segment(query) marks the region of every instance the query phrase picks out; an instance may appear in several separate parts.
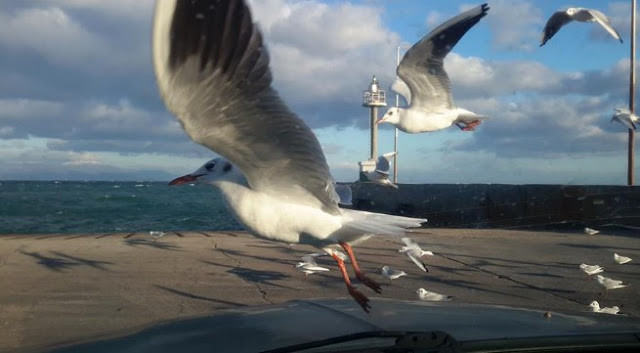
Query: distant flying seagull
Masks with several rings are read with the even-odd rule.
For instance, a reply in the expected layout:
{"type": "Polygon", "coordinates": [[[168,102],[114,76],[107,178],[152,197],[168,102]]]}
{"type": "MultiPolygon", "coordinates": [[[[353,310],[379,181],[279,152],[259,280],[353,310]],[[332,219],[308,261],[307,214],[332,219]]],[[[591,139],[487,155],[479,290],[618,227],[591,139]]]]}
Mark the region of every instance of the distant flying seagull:
{"type": "Polygon", "coordinates": [[[166,106],[176,117],[192,140],[207,147],[221,156],[207,162],[194,172],[173,180],[170,185],[197,182],[209,184],[219,188],[229,211],[248,232],[258,237],[290,244],[300,243],[315,246],[332,255],[339,267],[348,292],[365,311],[369,310],[369,299],[352,285],[343,260],[332,251],[336,247],[342,247],[347,253],[357,278],[374,291],[381,292],[380,285],[365,275],[358,265],[351,246],[375,235],[395,236],[404,234],[406,229],[420,226],[426,220],[339,208],[340,199],[319,141],[307,124],[286,105],[273,87],[269,56],[261,31],[254,23],[247,1],[197,0],[158,0],[156,4],[152,34],[152,55],[155,74],[160,94],[166,106]]]}
{"type": "Polygon", "coordinates": [[[302,257],[303,262],[299,262],[294,266],[301,272],[305,273],[305,276],[319,272],[325,272],[330,270],[323,267],[318,266],[315,258],[321,256],[325,255],[325,253],[313,253],[303,256],[302,257]]]}
{"type": "Polygon", "coordinates": [[[620,265],[625,264],[633,260],[632,259],[632,258],[624,256],[619,255],[616,253],[614,253],[614,261],[620,265]]]}
{"type": "Polygon", "coordinates": [[[164,236],[166,234],[162,231],[150,231],[149,234],[153,239],[154,237],[154,242],[158,240],[160,238],[164,236]]]}
{"type": "Polygon", "coordinates": [[[451,300],[454,296],[449,296],[433,292],[428,291],[423,288],[419,288],[416,292],[417,293],[420,300],[425,301],[447,301],[451,300]]]}
{"type": "Polygon", "coordinates": [[[434,256],[433,252],[424,250],[412,239],[404,236],[401,240],[406,245],[402,247],[397,251],[404,253],[422,270],[426,272],[429,272],[425,265],[421,259],[422,256],[434,256]]]}
{"type": "Polygon", "coordinates": [[[366,172],[364,174],[371,182],[385,186],[389,186],[394,188],[398,188],[398,186],[389,180],[390,160],[396,156],[397,152],[391,152],[379,156],[376,162],[376,167],[374,171],[366,172]]]}
{"type": "Polygon", "coordinates": [[[597,230],[586,227],[584,229],[584,233],[590,235],[595,235],[599,233],[599,231],[597,230]]]}
{"type": "Polygon", "coordinates": [[[598,265],[588,265],[584,263],[580,265],[580,269],[586,274],[590,276],[596,274],[604,272],[604,268],[598,265]]]}
{"type": "Polygon", "coordinates": [[[390,280],[396,279],[407,274],[405,273],[407,272],[394,269],[389,266],[385,265],[386,266],[383,266],[381,270],[381,274],[386,278],[390,280]]]}
{"type": "Polygon", "coordinates": [[[443,23],[424,37],[407,51],[397,68],[398,79],[392,84],[392,89],[403,96],[409,105],[407,108],[391,107],[376,123],[390,123],[405,133],[418,133],[435,131],[443,129],[455,124],[462,130],[467,131],[472,130],[486,118],[464,109],[455,107],[452,96],[449,78],[444,68],[443,63],[445,57],[465,34],[470,29],[484,17],[489,9],[486,3],[465,12],[443,23]],[[404,86],[408,87],[409,94],[405,95],[407,91],[404,86]]]}
{"type": "Polygon", "coordinates": [[[587,22],[598,22],[609,34],[622,43],[623,42],[619,34],[616,29],[612,27],[607,17],[602,12],[593,9],[579,8],[568,8],[567,10],[555,12],[548,20],[544,28],[540,46],[542,46],[558,32],[560,28],[572,21],[587,22]]]}
{"type": "Polygon", "coordinates": [[[632,114],[630,110],[626,108],[615,108],[614,110],[615,112],[610,121],[611,122],[616,121],[627,127],[627,128],[636,131],[636,124],[640,123],[640,117],[634,114],[632,114]]]}
{"type": "Polygon", "coordinates": [[[609,314],[617,314],[620,312],[620,308],[618,306],[608,307],[600,307],[599,303],[596,301],[592,301],[589,305],[589,306],[593,312],[609,314]]]}

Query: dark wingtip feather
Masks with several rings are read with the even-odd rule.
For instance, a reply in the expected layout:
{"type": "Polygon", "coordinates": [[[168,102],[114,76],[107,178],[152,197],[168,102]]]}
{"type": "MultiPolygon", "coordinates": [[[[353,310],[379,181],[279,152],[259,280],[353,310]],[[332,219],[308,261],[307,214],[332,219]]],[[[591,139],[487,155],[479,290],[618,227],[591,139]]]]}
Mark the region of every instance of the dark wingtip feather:
{"type": "Polygon", "coordinates": [[[481,9],[483,13],[482,16],[483,14],[483,16],[487,14],[487,13],[490,8],[487,3],[485,3],[481,5],[482,8],[481,9]]]}

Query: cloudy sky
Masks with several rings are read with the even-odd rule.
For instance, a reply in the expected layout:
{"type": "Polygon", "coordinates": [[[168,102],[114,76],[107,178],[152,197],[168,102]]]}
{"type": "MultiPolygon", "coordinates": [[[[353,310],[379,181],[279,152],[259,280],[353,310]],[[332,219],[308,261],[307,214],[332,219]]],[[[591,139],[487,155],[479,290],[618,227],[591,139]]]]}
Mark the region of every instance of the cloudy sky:
{"type": "MultiPolygon", "coordinates": [[[[453,127],[436,133],[399,136],[399,181],[409,183],[589,183],[626,184],[626,128],[609,122],[614,107],[624,107],[628,101],[630,1],[582,0],[574,3],[551,0],[491,0],[489,15],[467,33],[444,62],[451,78],[456,105],[492,117],[474,132],[464,133],[453,127]],[[548,17],[556,10],[570,6],[591,7],[605,12],[626,41],[622,45],[594,24],[574,23],[565,27],[544,47],[538,47],[540,33],[548,17]]],[[[153,8],[152,0],[7,0],[0,4],[0,179],[32,179],[165,180],[190,172],[213,156],[210,151],[190,141],[159,98],[151,66],[150,33],[153,8]]],[[[314,129],[324,149],[336,180],[349,182],[357,178],[357,162],[368,158],[368,111],[361,106],[361,95],[375,73],[385,87],[395,78],[396,46],[403,51],[442,22],[478,2],[442,0],[415,1],[253,0],[253,13],[267,40],[276,87],[286,102],[314,129]]],[[[379,152],[393,150],[393,129],[381,129],[379,152]]]]}

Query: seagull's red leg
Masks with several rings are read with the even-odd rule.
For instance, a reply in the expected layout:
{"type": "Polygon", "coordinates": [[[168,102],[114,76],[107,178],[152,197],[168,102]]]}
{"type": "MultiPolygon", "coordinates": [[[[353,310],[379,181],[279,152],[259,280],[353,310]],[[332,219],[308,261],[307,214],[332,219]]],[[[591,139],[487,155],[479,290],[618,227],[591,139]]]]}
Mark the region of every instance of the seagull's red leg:
{"type": "Polygon", "coordinates": [[[362,308],[365,312],[369,313],[370,305],[368,304],[369,300],[365,295],[360,292],[352,285],[348,275],[345,267],[344,262],[341,258],[334,254],[330,254],[336,261],[340,269],[343,276],[344,281],[347,287],[349,293],[356,301],[362,308]]]}
{"type": "Polygon", "coordinates": [[[349,257],[355,272],[357,278],[364,284],[378,293],[381,293],[381,286],[376,282],[365,276],[364,272],[361,271],[358,265],[353,252],[352,248],[349,244],[342,242],[339,243],[342,247],[347,253],[349,257]]]}

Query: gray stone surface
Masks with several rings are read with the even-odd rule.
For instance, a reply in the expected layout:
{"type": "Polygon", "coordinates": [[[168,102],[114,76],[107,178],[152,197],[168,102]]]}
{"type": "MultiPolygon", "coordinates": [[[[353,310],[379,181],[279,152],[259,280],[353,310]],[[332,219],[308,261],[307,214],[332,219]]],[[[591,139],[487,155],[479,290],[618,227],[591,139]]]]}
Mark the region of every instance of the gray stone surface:
{"type": "MultiPolygon", "coordinates": [[[[0,235],[0,351],[20,350],[117,332],[129,332],[160,321],[210,314],[220,309],[275,303],[301,298],[333,298],[348,296],[339,272],[330,257],[318,259],[319,264],[331,268],[330,272],[306,276],[293,268],[301,255],[318,250],[304,246],[290,246],[258,239],[241,232],[182,232],[169,234],[155,242],[146,234],[36,235],[0,235]]],[[[423,258],[431,272],[423,273],[404,255],[397,252],[400,245],[397,239],[375,238],[355,248],[361,266],[383,285],[383,293],[379,295],[360,284],[361,291],[367,295],[410,300],[416,299],[415,290],[420,287],[455,296],[455,300],[463,302],[499,304],[559,311],[584,311],[591,300],[598,299],[603,306],[624,305],[623,311],[634,316],[640,315],[640,244],[638,231],[605,229],[599,235],[589,236],[580,232],[538,232],[509,230],[425,229],[413,233],[412,237],[437,255],[423,258]],[[581,261],[605,266],[605,275],[633,283],[631,287],[608,292],[607,298],[601,298],[595,280],[585,278],[577,268],[581,261]],[[384,264],[407,271],[408,275],[390,283],[380,276],[379,270],[384,264]],[[613,262],[614,251],[633,257],[636,261],[621,266],[613,262]]]]}

